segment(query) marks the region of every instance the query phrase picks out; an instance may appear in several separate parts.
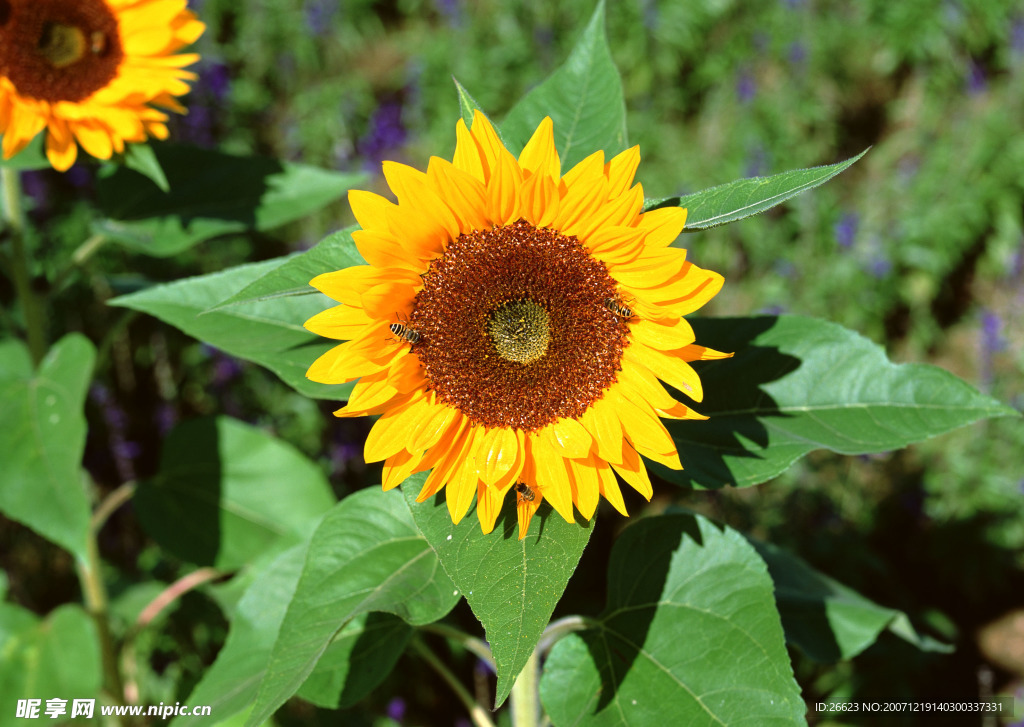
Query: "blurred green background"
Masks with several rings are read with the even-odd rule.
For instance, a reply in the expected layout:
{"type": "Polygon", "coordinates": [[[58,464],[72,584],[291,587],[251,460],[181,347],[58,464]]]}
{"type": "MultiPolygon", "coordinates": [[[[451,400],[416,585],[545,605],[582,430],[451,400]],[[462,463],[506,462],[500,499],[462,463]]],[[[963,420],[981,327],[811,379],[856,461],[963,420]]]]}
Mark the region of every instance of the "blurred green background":
{"type": "MultiPolygon", "coordinates": [[[[1009,0],[688,0],[609,0],[606,21],[612,53],[623,75],[631,141],[641,146],[640,180],[651,198],[689,192],[736,179],[840,161],[872,146],[868,156],[835,180],[760,217],[685,237],[692,260],[726,275],[726,286],[705,314],[797,313],[835,320],[884,345],[893,360],[938,363],[1017,409],[1024,408],[1022,313],[1024,300],[1024,6],[1009,0]]],[[[957,645],[955,655],[922,654],[889,634],[850,663],[823,666],[793,651],[795,670],[809,704],[825,699],[971,701],[991,690],[1024,698],[1024,433],[1018,420],[987,421],[902,452],[870,457],[811,456],[775,482],[741,491],[686,492],[662,482],[651,505],[630,500],[630,512],[654,512],[680,502],[799,553],[817,568],[886,606],[906,610],[918,626],[957,645]]],[[[393,159],[424,167],[430,155],[451,156],[458,110],[453,75],[495,119],[564,60],[593,9],[593,0],[191,0],[209,30],[200,41],[199,79],[171,133],[179,141],[375,174],[372,189],[384,192],[379,161],[393,159]]],[[[103,300],[122,290],[304,249],[353,219],[341,204],[272,236],[222,238],[171,260],[153,260],[109,245],[89,263],[88,274],[65,292],[66,328],[84,329],[105,342],[91,399],[87,467],[106,490],[154,471],[163,434],[177,421],[201,414],[230,414],[278,434],[321,462],[340,493],[380,481],[360,458],[368,422],[332,419],[330,405],[303,399],[262,369],[236,361],[146,317],[104,307],[103,300]]],[[[141,646],[154,701],[183,699],[224,638],[225,624],[212,600],[192,593],[141,646]]],[[[50,171],[25,174],[33,221],[56,231],[40,259],[40,276],[49,276],[87,235],[94,167],[83,161],[65,176],[50,171]]],[[[0,519],[0,556],[14,600],[41,612],[78,597],[71,559],[20,526],[0,519]]],[[[430,717],[440,699],[421,667],[403,658],[396,673],[344,724],[453,724],[456,716],[430,717]]],[[[174,579],[182,567],[147,541],[127,509],[103,532],[102,555],[120,570],[114,581],[122,606],[147,597],[130,585],[145,578],[174,579]]],[[[606,515],[558,612],[596,613],[602,608],[605,560],[613,534],[625,522],[606,515]]],[[[295,703],[284,720],[333,722],[337,718],[295,703]]],[[[943,724],[943,716],[892,716],[893,724],[943,724]]],[[[842,724],[880,724],[878,716],[845,715],[842,724]]],[[[471,684],[473,659],[457,655],[471,684]]],[[[960,714],[951,724],[982,724],[960,714]]]]}

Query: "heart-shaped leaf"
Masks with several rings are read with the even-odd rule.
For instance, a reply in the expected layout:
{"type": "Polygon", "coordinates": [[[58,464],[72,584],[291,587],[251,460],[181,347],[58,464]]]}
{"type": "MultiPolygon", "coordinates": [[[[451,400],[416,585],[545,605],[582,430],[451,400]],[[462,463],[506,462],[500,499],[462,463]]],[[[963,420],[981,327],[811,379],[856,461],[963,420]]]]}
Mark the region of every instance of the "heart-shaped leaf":
{"type": "Polygon", "coordinates": [[[614,545],[609,565],[607,608],[592,628],[571,635],[556,643],[546,663],[540,685],[542,702],[555,727],[631,725],[722,725],[748,722],[760,725],[803,725],[805,706],[792,673],[772,592],[772,582],[762,561],[741,534],[694,515],[667,515],[643,519],[629,526],[614,545]]]}
{"type": "Polygon", "coordinates": [[[483,626],[494,657],[497,673],[495,708],[502,704],[549,622],[552,613],[577,565],[593,529],[591,521],[567,523],[546,504],[542,505],[523,540],[518,540],[515,496],[507,498],[494,530],[483,535],[473,508],[457,526],[453,524],[442,494],[421,504],[414,501],[426,475],[421,473],[406,481],[402,487],[418,527],[433,548],[445,570],[462,593],[483,626]]]}
{"type": "Polygon", "coordinates": [[[56,343],[41,363],[37,372],[33,372],[27,349],[20,342],[8,341],[0,345],[0,448],[4,455],[4,466],[0,468],[0,511],[68,550],[84,562],[90,510],[81,468],[86,436],[86,422],[83,409],[95,357],[95,348],[83,335],[69,334],[56,343]]]}

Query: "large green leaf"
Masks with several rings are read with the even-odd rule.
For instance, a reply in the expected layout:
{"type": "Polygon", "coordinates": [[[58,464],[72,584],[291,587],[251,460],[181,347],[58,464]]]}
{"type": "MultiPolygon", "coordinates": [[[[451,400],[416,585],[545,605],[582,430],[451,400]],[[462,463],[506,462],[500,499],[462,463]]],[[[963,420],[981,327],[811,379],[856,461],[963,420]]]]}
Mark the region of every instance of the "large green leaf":
{"type": "Polygon", "coordinates": [[[235,291],[240,290],[295,258],[278,258],[273,260],[239,266],[220,272],[156,286],[108,301],[111,305],[125,307],[151,314],[196,338],[236,356],[265,366],[302,394],[310,397],[337,400],[346,399],[354,384],[326,385],[307,380],[305,373],[311,363],[336,343],[322,339],[302,327],[303,322],[330,305],[331,301],[321,294],[253,301],[206,313],[235,291]]]}
{"type": "Polygon", "coordinates": [[[221,235],[252,230],[265,231],[301,218],[340,198],[350,189],[367,179],[363,173],[341,173],[260,157],[241,157],[185,145],[160,144],[153,146],[157,166],[164,171],[170,191],[165,192],[143,174],[126,166],[113,167],[97,186],[100,207],[106,218],[96,224],[96,230],[139,252],[160,257],[175,255],[199,242],[221,235]]]}
{"type": "Polygon", "coordinates": [[[795,555],[769,544],[751,540],[752,544],[766,563],[773,581],[776,601],[788,642],[799,647],[810,657],[820,662],[829,663],[852,658],[872,644],[886,628],[926,651],[952,652],[951,647],[916,632],[905,614],[897,610],[879,606],[851,589],[815,570],[795,555]]]}
{"type": "Polygon", "coordinates": [[[436,552],[443,567],[464,596],[484,628],[494,657],[497,673],[495,708],[502,704],[550,620],[551,615],[577,565],[593,529],[591,521],[566,522],[545,503],[532,520],[526,539],[518,540],[515,495],[507,498],[494,530],[489,534],[482,534],[474,507],[458,525],[453,524],[442,494],[424,503],[416,503],[415,499],[426,475],[420,474],[406,481],[402,488],[420,530],[436,552]]]}
{"type": "Polygon", "coordinates": [[[557,642],[546,663],[540,684],[541,700],[554,725],[604,726],[619,725],[725,725],[729,724],[786,725],[804,724],[805,707],[792,673],[772,592],[772,581],[756,552],[740,534],[695,515],[667,515],[640,520],[626,529],[613,548],[608,575],[608,605],[594,626],[557,642]]]}
{"type": "Polygon", "coordinates": [[[213,307],[214,311],[239,304],[302,295],[320,295],[317,290],[309,285],[310,280],[323,273],[339,270],[352,266],[366,264],[355,245],[351,235],[355,227],[350,227],[336,232],[323,239],[316,246],[304,253],[290,257],[286,261],[255,280],[230,297],[213,307]]]}
{"type": "Polygon", "coordinates": [[[56,698],[67,700],[61,722],[69,721],[74,699],[95,699],[100,688],[102,671],[98,636],[92,618],[78,605],[62,605],[41,621],[24,611],[17,617],[11,618],[19,609],[9,604],[0,604],[0,687],[0,727],[26,724],[24,720],[16,718],[17,700],[22,699],[40,699],[39,718],[52,721],[46,713],[47,700],[56,698]],[[4,622],[11,628],[4,639],[4,622]]]}
{"type": "Polygon", "coordinates": [[[212,565],[226,570],[242,567],[268,548],[301,540],[317,520],[334,505],[334,497],[321,469],[290,445],[240,421],[225,417],[190,420],[175,428],[164,443],[157,476],[140,484],[134,498],[135,509],[144,528],[159,544],[182,559],[201,565],[212,565]]]}
{"type": "Polygon", "coordinates": [[[759,484],[783,472],[797,459],[818,448],[846,454],[890,451],[988,417],[1015,415],[1016,411],[981,393],[949,372],[931,365],[890,363],[881,347],[836,323],[796,316],[692,320],[699,344],[737,353],[734,358],[699,366],[706,400],[695,408],[711,418],[707,421],[667,422],[685,468],[682,472],[652,465],[662,477],[682,484],[713,488],[725,485],[747,486],[759,484]]]}
{"type": "Polygon", "coordinates": [[[86,559],[86,542],[91,512],[80,467],[87,433],[83,408],[95,357],[95,349],[83,335],[69,334],[56,343],[41,363],[38,371],[33,374],[28,353],[20,343],[6,341],[0,348],[0,460],[0,511],[67,549],[82,561],[86,559]]]}
{"type": "Polygon", "coordinates": [[[365,613],[354,618],[338,633],[298,692],[299,696],[319,706],[332,709],[349,707],[360,701],[387,677],[406,648],[414,630],[400,618],[386,613],[365,613]]]}
{"type": "Polygon", "coordinates": [[[605,33],[605,6],[601,0],[582,36],[564,65],[517,103],[509,113],[501,128],[510,150],[517,154],[546,115],[554,121],[554,137],[564,172],[597,150],[603,150],[607,158],[625,149],[627,144],[626,115],[621,79],[610,54],[605,33]]]}
{"type": "MultiPolygon", "coordinates": [[[[259,685],[266,671],[276,638],[300,577],[308,548],[308,538],[306,543],[295,546],[281,554],[262,568],[229,616],[230,628],[227,639],[215,661],[189,696],[189,703],[208,705],[219,722],[248,708],[254,703],[259,685]]],[[[177,717],[171,722],[172,727],[209,724],[209,717],[177,717]]]]}
{"type": "Polygon", "coordinates": [[[414,626],[439,620],[457,603],[459,596],[430,546],[417,529],[409,510],[399,493],[370,488],[348,496],[326,516],[313,535],[300,578],[278,634],[248,724],[259,725],[302,686],[337,635],[351,619],[366,612],[381,611],[395,614],[414,626]]]}
{"type": "Polygon", "coordinates": [[[694,231],[733,222],[762,212],[784,202],[800,193],[821,185],[839,174],[866,154],[867,149],[856,156],[836,164],[784,172],[767,177],[754,177],[735,181],[681,197],[654,199],[647,200],[644,207],[648,210],[667,206],[688,208],[685,231],[694,231]]]}

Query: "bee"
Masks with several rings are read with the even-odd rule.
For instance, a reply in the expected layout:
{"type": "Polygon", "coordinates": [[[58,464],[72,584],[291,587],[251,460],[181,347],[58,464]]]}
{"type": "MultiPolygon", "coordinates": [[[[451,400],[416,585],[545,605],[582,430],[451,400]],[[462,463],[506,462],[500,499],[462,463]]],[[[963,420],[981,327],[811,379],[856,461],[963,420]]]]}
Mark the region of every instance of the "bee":
{"type": "Polygon", "coordinates": [[[607,298],[604,303],[605,307],[617,316],[621,318],[628,319],[633,316],[633,311],[618,298],[607,298]]]}
{"type": "Polygon", "coordinates": [[[533,502],[536,496],[534,491],[526,484],[522,482],[518,482],[515,487],[519,502],[533,502]]]}
{"type": "Polygon", "coordinates": [[[97,56],[102,56],[107,48],[107,36],[101,31],[95,31],[90,34],[89,40],[90,44],[90,51],[97,56]]]}
{"type": "Polygon", "coordinates": [[[390,324],[389,329],[399,340],[412,344],[417,343],[420,339],[420,333],[408,326],[408,321],[404,322],[397,322],[390,324]]]}

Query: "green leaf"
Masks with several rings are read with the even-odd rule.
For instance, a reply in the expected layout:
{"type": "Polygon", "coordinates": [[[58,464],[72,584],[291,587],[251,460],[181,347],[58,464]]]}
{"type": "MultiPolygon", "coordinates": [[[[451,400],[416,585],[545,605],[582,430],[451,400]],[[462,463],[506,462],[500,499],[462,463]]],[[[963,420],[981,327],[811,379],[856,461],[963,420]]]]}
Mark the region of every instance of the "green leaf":
{"type": "Polygon", "coordinates": [[[351,227],[336,232],[323,239],[313,248],[301,254],[289,257],[285,262],[249,284],[235,294],[213,307],[210,311],[216,311],[241,303],[246,303],[300,295],[320,295],[317,290],[309,285],[309,281],[323,273],[366,264],[356,247],[351,234],[358,227],[351,227]]]}
{"type": "Polygon", "coordinates": [[[425,478],[425,472],[408,480],[401,486],[417,525],[432,546],[445,570],[462,593],[485,630],[494,658],[497,674],[495,709],[502,704],[541,636],[576,567],[593,530],[592,521],[581,521],[569,525],[545,503],[532,520],[526,539],[518,540],[515,496],[507,498],[494,530],[488,534],[482,534],[474,507],[457,526],[453,524],[442,493],[424,503],[416,503],[415,499],[425,478]]]}
{"type": "Polygon", "coordinates": [[[354,384],[326,385],[307,380],[305,373],[314,360],[337,343],[320,338],[302,327],[303,322],[331,305],[330,299],[320,294],[253,301],[206,313],[210,309],[215,307],[232,291],[239,291],[295,258],[286,257],[232,268],[220,272],[156,286],[111,300],[109,304],[148,313],[196,338],[233,355],[265,366],[300,393],[310,397],[337,400],[346,399],[354,384]]]}
{"type": "Polygon", "coordinates": [[[435,554],[418,530],[400,494],[372,488],[348,496],[327,515],[314,533],[298,585],[277,638],[248,725],[259,725],[302,686],[331,643],[350,620],[364,612],[379,611],[394,613],[413,626],[436,621],[445,615],[458,602],[458,593],[441,567],[435,554]]]}
{"type": "Polygon", "coordinates": [[[604,150],[607,159],[627,147],[626,113],[621,80],[609,50],[605,33],[605,8],[602,0],[596,8],[586,29],[564,65],[528,94],[513,107],[501,128],[511,152],[516,153],[524,146],[545,116],[550,116],[554,123],[554,138],[564,172],[595,151],[604,150]]]}
{"type": "Polygon", "coordinates": [[[153,149],[157,163],[163,170],[171,192],[166,192],[143,180],[144,176],[126,166],[116,167],[97,183],[100,208],[107,218],[96,223],[96,230],[136,251],[160,257],[175,255],[204,240],[231,233],[269,230],[303,217],[342,197],[348,190],[367,179],[364,174],[341,173],[260,157],[241,157],[185,145],[163,144],[153,149]]]}
{"type": "Polygon", "coordinates": [[[170,186],[160,162],[151,146],[147,144],[128,144],[125,150],[124,157],[124,165],[150,179],[163,193],[170,193],[170,186]]]}
{"type": "Polygon", "coordinates": [[[645,211],[663,207],[682,207],[688,210],[685,231],[693,231],[730,223],[765,211],[801,193],[825,183],[846,169],[867,153],[866,149],[856,156],[836,164],[784,172],[767,177],[756,177],[739,180],[681,197],[654,199],[645,201],[645,211]]]}
{"type": "Polygon", "coordinates": [[[953,648],[916,632],[910,624],[908,617],[900,611],[880,606],[847,587],[815,570],[795,555],[777,547],[750,539],[751,543],[766,563],[773,581],[776,601],[788,642],[797,646],[813,659],[825,664],[852,658],[872,644],[883,630],[888,629],[923,650],[950,653],[953,648]]]}
{"type": "MultiPolygon", "coordinates": [[[[214,662],[189,696],[189,704],[211,705],[211,712],[219,721],[245,710],[254,703],[259,685],[265,674],[275,641],[301,575],[309,540],[281,554],[261,570],[230,615],[230,628],[227,639],[214,662]]],[[[171,727],[209,724],[209,717],[179,717],[172,720],[171,727]]]]}
{"type": "Polygon", "coordinates": [[[608,605],[595,626],[557,642],[546,663],[540,685],[541,699],[554,725],[724,725],[728,724],[787,725],[804,724],[805,705],[792,673],[772,595],[772,583],[759,556],[740,534],[695,515],[668,515],[643,519],[627,527],[613,547],[608,574],[608,605]]]}
{"type": "Polygon", "coordinates": [[[0,472],[0,511],[68,550],[84,563],[90,509],[81,470],[87,427],[83,409],[95,358],[95,349],[85,336],[70,333],[56,343],[41,363],[37,373],[32,373],[27,352],[20,343],[7,343],[0,350],[0,431],[0,447],[4,460],[0,472]]]}
{"type": "Polygon", "coordinates": [[[135,510],[144,529],[157,543],[184,560],[227,570],[241,567],[269,548],[300,541],[316,521],[335,504],[333,494],[320,468],[290,445],[240,421],[225,417],[188,420],[174,429],[164,443],[157,476],[140,484],[134,497],[135,510]]]}
{"type": "Polygon", "coordinates": [[[22,171],[46,169],[52,167],[45,153],[45,140],[46,134],[41,132],[20,152],[10,159],[4,159],[0,155],[0,167],[12,168],[22,171]]]}
{"type": "MultiPolygon", "coordinates": [[[[472,124],[475,111],[485,112],[482,108],[454,76],[452,79],[455,84],[459,101],[461,117],[468,128],[472,128],[472,124]]],[[[499,138],[501,138],[500,131],[499,138]]]]}
{"type": "Polygon", "coordinates": [[[882,348],[857,334],[834,323],[796,316],[692,320],[698,343],[723,351],[735,351],[734,359],[704,363],[699,370],[706,399],[695,407],[710,420],[665,423],[676,442],[684,470],[675,471],[653,464],[659,476],[684,485],[709,488],[756,485],[782,473],[797,459],[818,448],[845,454],[858,454],[893,450],[988,417],[1016,415],[1014,410],[979,392],[942,368],[921,364],[894,364],[888,361],[882,348]]]}
{"type": "Polygon", "coordinates": [[[4,611],[10,612],[11,604],[0,604],[0,651],[4,658],[0,660],[0,727],[24,724],[24,720],[15,718],[18,699],[41,699],[40,718],[50,719],[45,713],[47,699],[59,698],[67,701],[66,712],[61,721],[67,721],[71,713],[73,699],[95,698],[100,688],[102,670],[98,636],[92,618],[78,605],[61,605],[44,620],[29,624],[29,619],[23,617],[21,628],[2,642],[4,611]]]}
{"type": "Polygon", "coordinates": [[[413,633],[413,629],[398,617],[384,613],[368,613],[353,618],[335,637],[297,694],[318,706],[331,709],[350,707],[363,699],[386,678],[405,649],[413,633]]]}

